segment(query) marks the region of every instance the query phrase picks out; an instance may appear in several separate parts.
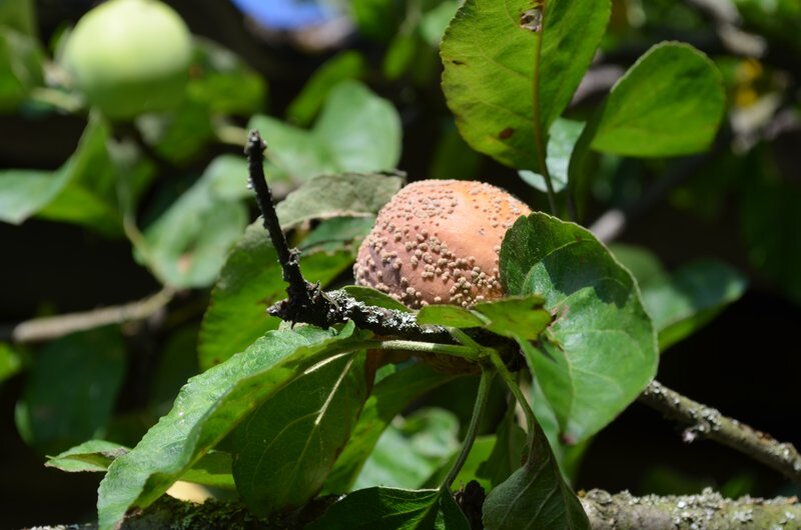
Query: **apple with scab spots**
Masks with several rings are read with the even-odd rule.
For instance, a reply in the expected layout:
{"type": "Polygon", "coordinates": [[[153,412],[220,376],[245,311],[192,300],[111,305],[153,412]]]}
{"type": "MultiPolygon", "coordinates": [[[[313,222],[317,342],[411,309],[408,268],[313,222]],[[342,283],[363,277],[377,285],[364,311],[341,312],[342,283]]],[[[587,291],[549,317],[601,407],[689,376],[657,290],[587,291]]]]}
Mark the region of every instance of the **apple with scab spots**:
{"type": "MultiPolygon", "coordinates": [[[[468,308],[476,303],[500,298],[504,295],[499,272],[499,252],[505,233],[520,216],[532,213],[526,205],[505,191],[486,183],[451,180],[425,180],[410,184],[398,192],[379,212],[375,225],[360,247],[353,273],[357,284],[372,287],[415,309],[431,304],[453,304],[468,308]]],[[[448,371],[466,371],[476,369],[453,357],[437,356],[433,366],[448,371]]]]}

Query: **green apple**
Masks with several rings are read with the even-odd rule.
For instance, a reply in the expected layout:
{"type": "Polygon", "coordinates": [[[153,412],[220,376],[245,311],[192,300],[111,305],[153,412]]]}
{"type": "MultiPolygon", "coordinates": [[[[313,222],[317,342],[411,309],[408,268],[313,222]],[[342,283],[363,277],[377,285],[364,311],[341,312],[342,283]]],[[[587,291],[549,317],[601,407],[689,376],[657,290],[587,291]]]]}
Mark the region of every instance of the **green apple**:
{"type": "Polygon", "coordinates": [[[191,36],[184,22],[174,10],[157,0],[111,0],[93,9],[80,19],[68,40],[63,57],[63,64],[88,102],[102,110],[105,115],[113,119],[126,120],[145,112],[167,111],[176,107],[184,95],[193,50],[191,36]]]}

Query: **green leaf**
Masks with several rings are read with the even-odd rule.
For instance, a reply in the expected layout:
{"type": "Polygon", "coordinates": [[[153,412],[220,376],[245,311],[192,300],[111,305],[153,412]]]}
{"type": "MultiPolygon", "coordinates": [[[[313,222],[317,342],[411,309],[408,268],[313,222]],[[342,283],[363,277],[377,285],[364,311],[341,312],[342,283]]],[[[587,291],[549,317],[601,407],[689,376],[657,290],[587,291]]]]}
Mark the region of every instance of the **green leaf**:
{"type": "MultiPolygon", "coordinates": [[[[277,255],[261,222],[257,221],[249,225],[228,256],[211,295],[211,300],[204,316],[198,340],[199,367],[204,370],[224,361],[234,354],[242,351],[266,331],[277,328],[280,320],[266,314],[267,307],[285,296],[286,285],[283,281],[277,255]]],[[[319,253],[304,255],[301,260],[301,269],[306,279],[326,285],[342,272],[353,261],[350,251],[340,251],[333,254],[319,253]]]]}
{"type": "Polygon", "coordinates": [[[44,75],[43,68],[44,56],[35,37],[29,34],[22,33],[9,27],[0,25],[0,113],[12,110],[21,103],[34,87],[44,85],[44,75]]]}
{"type": "Polygon", "coordinates": [[[159,420],[129,453],[113,462],[99,487],[98,506],[99,527],[104,530],[114,529],[131,507],[147,507],[159,497],[205,453],[233,431],[235,427],[260,405],[293,379],[334,353],[354,351],[358,338],[352,336],[354,328],[350,323],[338,334],[331,330],[325,331],[308,326],[291,331],[269,332],[244,352],[193,378],[183,387],[170,413],[159,420]]]}
{"type": "Polygon", "coordinates": [[[487,484],[486,490],[488,491],[504,482],[511,474],[519,468],[524,461],[527,449],[526,444],[526,433],[517,423],[516,407],[510,407],[496,430],[496,442],[490,455],[479,467],[476,472],[477,476],[487,484]]]}
{"type": "Polygon", "coordinates": [[[346,172],[365,172],[388,171],[394,169],[399,159],[401,144],[401,129],[400,118],[391,103],[375,95],[364,85],[356,81],[345,81],[331,89],[320,117],[312,130],[308,131],[289,125],[270,117],[258,115],[250,119],[249,128],[260,131],[268,146],[266,155],[272,166],[270,173],[280,178],[287,178],[301,182],[322,174],[336,174],[346,172]]]}
{"type": "Polygon", "coordinates": [[[285,229],[293,227],[307,220],[316,219],[329,219],[335,217],[347,217],[374,216],[405,183],[405,175],[396,173],[384,174],[369,173],[371,174],[346,173],[338,175],[323,175],[313,178],[288,195],[285,200],[279,203],[276,209],[281,224],[285,229]]]}
{"type": "Polygon", "coordinates": [[[761,176],[765,163],[754,167],[757,173],[752,173],[745,178],[740,200],[742,214],[741,227],[748,250],[750,261],[759,273],[779,286],[786,297],[797,304],[801,304],[801,276],[798,272],[801,265],[801,239],[791,227],[801,226],[801,190],[795,185],[770,180],[774,175],[761,176]]]}
{"type": "Polygon", "coordinates": [[[458,306],[442,304],[433,304],[422,307],[416,317],[418,323],[422,325],[439,325],[460,328],[483,327],[486,321],[479,316],[467,309],[458,306]]]}
{"type": "Polygon", "coordinates": [[[120,209],[125,199],[132,203],[153,173],[153,166],[140,158],[130,145],[110,141],[110,127],[98,115],[92,115],[75,151],[63,166],[54,172],[12,170],[0,173],[0,220],[18,225],[33,215],[53,220],[70,222],[82,225],[109,236],[122,235],[120,209]]]}
{"type": "MultiPolygon", "coordinates": [[[[474,480],[486,491],[490,490],[490,485],[489,481],[477,475],[479,469],[490,456],[494,450],[496,445],[496,438],[493,434],[489,436],[477,436],[467,457],[459,472],[453,481],[454,488],[459,488],[474,480]]],[[[422,486],[424,488],[439,486],[444,480],[458,458],[458,454],[454,454],[451,458],[442,465],[429,477],[422,486]]]]}
{"type": "Polygon", "coordinates": [[[379,528],[413,530],[469,530],[469,525],[449,493],[438,490],[410,490],[374,487],[352,493],[336,503],[318,520],[306,527],[310,530],[350,530],[379,528]]]}
{"type": "MultiPolygon", "coordinates": [[[[555,193],[560,192],[567,186],[568,178],[568,166],[574,147],[584,128],[584,123],[561,118],[557,118],[550,127],[547,149],[546,163],[555,193]]],[[[544,177],[540,174],[529,170],[520,170],[519,175],[526,183],[543,192],[548,191],[544,177]]]]}
{"type": "Polygon", "coordinates": [[[21,371],[23,366],[23,358],[20,352],[19,352],[9,344],[0,342],[0,383],[12,377],[21,371]]]}
{"type": "Polygon", "coordinates": [[[196,54],[191,77],[187,87],[187,98],[203,103],[208,109],[211,115],[237,115],[248,116],[261,110],[264,106],[267,96],[267,88],[264,77],[246,63],[240,56],[211,40],[194,37],[196,54]]]}
{"type": "Polygon", "coordinates": [[[198,357],[196,351],[198,328],[194,323],[179,329],[170,335],[164,343],[161,349],[157,365],[149,383],[149,404],[148,408],[152,413],[154,419],[166,414],[170,409],[180,389],[190,377],[199,372],[198,357]]]}
{"type": "Polygon", "coordinates": [[[592,144],[595,150],[627,156],[651,157],[685,155],[705,150],[713,140],[725,110],[725,96],[720,73],[708,58],[690,45],[675,43],[661,43],[653,47],[640,58],[616,84],[595,119],[599,121],[592,144]]]}
{"type": "Polygon", "coordinates": [[[232,472],[232,454],[222,451],[211,450],[206,454],[202,456],[198,462],[180,476],[180,480],[197,484],[230,490],[237,489],[232,472]]]}
{"type": "Polygon", "coordinates": [[[458,435],[459,421],[453,413],[440,408],[424,408],[404,417],[397,417],[382,434],[366,461],[354,484],[355,490],[376,486],[382,486],[406,488],[418,488],[423,486],[427,479],[457,452],[459,447],[458,435]]]}
{"type": "Polygon", "coordinates": [[[330,358],[305,371],[283,387],[267,400],[239,426],[235,434],[233,472],[239,494],[253,513],[263,517],[284,509],[301,507],[320,489],[338,454],[349,438],[367,394],[367,386],[364,354],[350,354],[330,358]]]}
{"type": "Polygon", "coordinates": [[[504,482],[490,492],[483,505],[483,525],[488,530],[498,530],[516,528],[534,528],[545,530],[589,530],[590,524],[579,500],[564,481],[547,439],[539,425],[535,424],[527,462],[504,482]]]}
{"type": "Polygon", "coordinates": [[[269,116],[255,115],[248,124],[248,129],[255,129],[259,131],[267,144],[266,156],[270,164],[267,169],[267,175],[269,179],[276,180],[280,179],[301,182],[322,174],[336,174],[339,169],[332,155],[328,150],[327,146],[315,137],[308,131],[285,123],[269,116]]]}
{"type": "Polygon", "coordinates": [[[721,261],[710,259],[701,259],[685,265],[671,273],[666,272],[655,255],[643,248],[615,245],[612,252],[632,273],[637,280],[641,290],[643,303],[650,316],[659,335],[659,343],[661,351],[690,335],[705,325],[727,305],[739,299],[746,289],[747,281],[738,271],[721,261]]]}
{"type": "Polygon", "coordinates": [[[411,310],[390,296],[375,289],[368,287],[354,285],[344,286],[342,290],[352,297],[356,300],[362,302],[367,305],[376,306],[403,312],[411,312],[411,310]]]}
{"type": "Polygon", "coordinates": [[[334,56],[321,66],[306,83],[301,91],[290,104],[287,109],[287,118],[292,122],[303,127],[310,124],[322,106],[332,87],[343,81],[351,79],[359,79],[367,73],[367,65],[362,55],[354,50],[346,50],[334,56]]]}
{"type": "Polygon", "coordinates": [[[458,127],[466,141],[475,149],[511,167],[543,172],[548,130],[567,105],[589,65],[603,34],[610,15],[610,2],[593,0],[553,0],[536,4],[528,0],[506,0],[502,2],[484,2],[477,0],[466,0],[446,31],[440,48],[444,66],[443,87],[448,105],[456,117],[458,127]]]}
{"type": "Polygon", "coordinates": [[[86,332],[73,334],[47,344],[37,355],[37,361],[30,372],[15,414],[19,432],[27,443],[46,453],[56,453],[100,434],[109,420],[125,371],[125,354],[123,341],[118,329],[109,327],[86,332]]]}
{"type": "Polygon", "coordinates": [[[320,142],[324,143],[337,165],[342,171],[365,172],[394,169],[399,161],[401,145],[401,123],[397,112],[390,102],[373,94],[367,87],[357,81],[344,81],[332,89],[312,133],[320,142]]]}
{"type": "Polygon", "coordinates": [[[34,4],[33,0],[3,0],[0,4],[0,26],[6,26],[27,35],[34,36],[37,29],[36,19],[34,9],[34,4]]]}
{"type": "Polygon", "coordinates": [[[455,378],[455,376],[438,372],[424,364],[414,364],[384,378],[376,384],[362,410],[350,441],[345,447],[328,477],[324,487],[324,493],[344,493],[351,490],[366,461],[374,449],[382,434],[393,419],[423,394],[455,378]]]}
{"type": "Polygon", "coordinates": [[[417,315],[417,322],[424,325],[437,325],[461,328],[482,327],[496,334],[512,338],[520,337],[529,340],[535,340],[551,321],[551,315],[542,308],[545,299],[538,295],[530,295],[522,297],[514,297],[476,304],[471,310],[451,305],[429,305],[422,308],[417,315]]]}
{"type": "Polygon", "coordinates": [[[105,472],[112,461],[128,452],[129,448],[115,443],[102,440],[90,440],[67,450],[53,457],[49,457],[45,465],[67,472],[105,472]]]}
{"type": "Polygon", "coordinates": [[[545,306],[555,319],[535,344],[518,339],[529,363],[557,416],[564,438],[576,442],[587,438],[603,427],[634,400],[655,375],[658,355],[654,328],[642,304],[637,286],[630,274],[591,233],[577,225],[564,222],[542,213],[535,213],[518,221],[507,233],[500,252],[501,278],[509,294],[538,294],[546,298],[545,306]]]}
{"type": "Polygon", "coordinates": [[[213,282],[224,263],[227,251],[241,235],[247,224],[247,209],[232,190],[231,181],[238,180],[242,188],[246,188],[245,175],[235,173],[242,168],[226,159],[219,159],[208,167],[199,180],[176,200],[161,216],[144,230],[144,242],[137,247],[140,257],[165,284],[180,288],[205,287],[213,282]]]}
{"type": "Polygon", "coordinates": [[[707,323],[724,307],[740,298],[745,290],[747,283],[740,273],[724,263],[712,260],[700,260],[684,266],[674,272],[667,281],[651,284],[642,288],[643,301],[659,333],[660,350],[664,349],[688,336],[707,323]]]}
{"type": "Polygon", "coordinates": [[[486,329],[500,335],[512,338],[523,338],[529,340],[535,340],[551,321],[551,315],[543,309],[544,299],[538,295],[527,295],[520,297],[512,297],[490,302],[483,302],[475,305],[473,311],[483,316],[486,323],[486,329]]]}

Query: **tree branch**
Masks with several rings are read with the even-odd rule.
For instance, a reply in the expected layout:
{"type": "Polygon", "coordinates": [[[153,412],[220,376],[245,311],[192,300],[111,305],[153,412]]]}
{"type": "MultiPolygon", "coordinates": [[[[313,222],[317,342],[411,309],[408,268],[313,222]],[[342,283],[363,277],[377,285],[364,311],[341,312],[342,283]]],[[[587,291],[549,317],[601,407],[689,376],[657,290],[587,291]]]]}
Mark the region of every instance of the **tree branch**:
{"type": "Polygon", "coordinates": [[[639,397],[639,401],[659,411],[666,417],[690,426],[683,431],[683,440],[689,444],[699,438],[711,439],[747,455],[779,472],[796,483],[801,483],[801,457],[795,447],[789,443],[780,443],[768,434],[756,430],[734,419],[724,416],[717,410],[692,400],[666,387],[654,380],[639,397]]]}
{"type": "MultiPolygon", "coordinates": [[[[771,528],[796,529],[801,518],[801,504],[796,497],[778,497],[771,499],[744,497],[737,500],[726,499],[707,488],[701,495],[675,496],[650,496],[635,497],[625,491],[614,495],[602,490],[592,490],[579,496],[593,530],[679,530],[684,529],[727,530],[733,528],[740,530],[762,530],[771,528]]],[[[129,513],[121,526],[122,530],[145,528],[199,528],[241,530],[269,527],[266,522],[251,515],[242,504],[210,500],[201,505],[176,500],[165,496],[146,510],[129,513]]],[[[310,522],[327,508],[333,499],[325,498],[313,502],[302,509],[292,522],[299,526],[310,522]]],[[[69,526],[81,530],[97,530],[97,524],[69,526]]],[[[38,527],[39,530],[47,530],[65,527],[38,527]]]]}
{"type": "Polygon", "coordinates": [[[119,324],[127,322],[146,319],[159,311],[171,301],[175,293],[171,288],[165,288],[155,294],[141,300],[118,306],[99,308],[94,310],[33,319],[15,325],[5,326],[0,333],[0,337],[9,338],[16,343],[31,343],[52,340],[74,332],[87,330],[110,324],[119,324]]]}
{"type": "Polygon", "coordinates": [[[796,497],[777,497],[773,499],[763,499],[746,496],[736,500],[723,498],[720,494],[706,488],[701,495],[673,496],[660,496],[652,495],[637,497],[625,492],[612,495],[602,490],[591,490],[580,498],[593,530],[674,530],[687,529],[726,530],[734,528],[745,530],[762,530],[772,528],[797,528],[801,517],[801,505],[796,497]]]}

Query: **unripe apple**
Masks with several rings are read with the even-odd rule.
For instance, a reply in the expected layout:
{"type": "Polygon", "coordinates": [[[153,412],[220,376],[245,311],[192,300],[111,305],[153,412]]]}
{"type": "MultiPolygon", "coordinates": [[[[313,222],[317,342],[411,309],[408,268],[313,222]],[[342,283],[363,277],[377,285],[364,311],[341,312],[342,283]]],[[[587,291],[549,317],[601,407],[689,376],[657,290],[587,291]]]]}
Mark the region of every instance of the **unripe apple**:
{"type": "Polygon", "coordinates": [[[145,112],[156,112],[174,109],[182,98],[185,90],[192,53],[192,40],[188,29],[178,14],[168,6],[156,0],[111,0],[91,10],[79,20],[68,40],[63,57],[63,64],[89,103],[101,109],[105,115],[113,119],[127,120],[145,112]]]}

